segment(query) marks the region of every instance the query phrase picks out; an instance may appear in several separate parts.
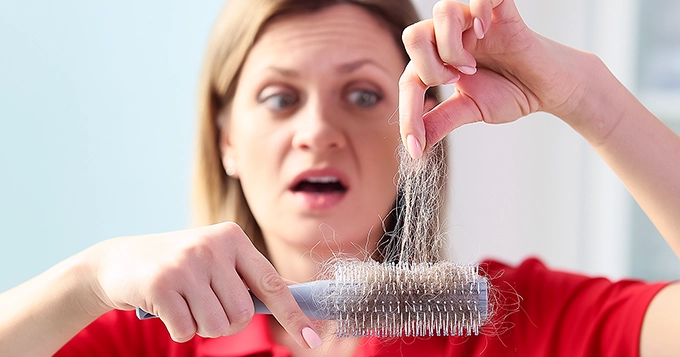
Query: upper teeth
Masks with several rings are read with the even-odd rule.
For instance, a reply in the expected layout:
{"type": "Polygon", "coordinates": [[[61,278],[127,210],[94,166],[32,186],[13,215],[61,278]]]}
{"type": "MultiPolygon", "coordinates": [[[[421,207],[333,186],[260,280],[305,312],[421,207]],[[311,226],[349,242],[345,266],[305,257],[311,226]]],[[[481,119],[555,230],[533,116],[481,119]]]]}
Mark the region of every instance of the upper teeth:
{"type": "Polygon", "coordinates": [[[312,183],[330,183],[339,182],[338,178],[331,176],[322,176],[320,177],[310,177],[306,179],[308,181],[312,183]]]}

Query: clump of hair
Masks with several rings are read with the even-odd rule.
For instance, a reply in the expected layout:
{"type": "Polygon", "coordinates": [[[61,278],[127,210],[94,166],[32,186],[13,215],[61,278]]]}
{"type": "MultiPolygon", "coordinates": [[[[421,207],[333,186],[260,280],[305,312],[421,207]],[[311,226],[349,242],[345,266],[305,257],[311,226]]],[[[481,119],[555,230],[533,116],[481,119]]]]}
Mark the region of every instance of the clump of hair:
{"type": "Polygon", "coordinates": [[[438,142],[419,159],[413,159],[401,144],[398,149],[400,160],[397,182],[398,192],[395,211],[396,221],[395,228],[392,232],[388,232],[381,248],[385,262],[414,263],[427,263],[441,261],[446,240],[440,225],[440,210],[443,206],[446,180],[448,174],[446,168],[446,151],[443,142],[438,142]]]}

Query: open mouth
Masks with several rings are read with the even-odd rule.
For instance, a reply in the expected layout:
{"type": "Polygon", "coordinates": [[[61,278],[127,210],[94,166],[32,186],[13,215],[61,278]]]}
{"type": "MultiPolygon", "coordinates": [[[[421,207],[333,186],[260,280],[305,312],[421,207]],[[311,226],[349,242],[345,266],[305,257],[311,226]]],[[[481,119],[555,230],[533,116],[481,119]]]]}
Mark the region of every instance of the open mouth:
{"type": "Polygon", "coordinates": [[[332,176],[321,176],[317,177],[307,177],[296,184],[290,189],[294,192],[312,193],[317,194],[340,193],[344,193],[347,191],[347,187],[341,182],[339,178],[332,176]]]}

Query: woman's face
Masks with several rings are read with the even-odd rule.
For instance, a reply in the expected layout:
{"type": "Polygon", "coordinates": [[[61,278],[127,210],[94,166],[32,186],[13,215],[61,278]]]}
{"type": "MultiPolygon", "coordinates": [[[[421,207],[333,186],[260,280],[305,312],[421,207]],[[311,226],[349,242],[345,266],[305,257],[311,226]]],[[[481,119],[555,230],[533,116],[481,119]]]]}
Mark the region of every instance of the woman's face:
{"type": "Polygon", "coordinates": [[[341,249],[347,252],[354,250],[354,244],[371,250],[383,231],[382,222],[392,208],[396,193],[395,176],[398,165],[395,153],[399,138],[395,112],[398,100],[398,79],[405,65],[402,54],[390,34],[370,13],[354,5],[337,5],[315,13],[281,18],[267,26],[244,63],[233,102],[221,140],[224,157],[233,163],[249,205],[262,230],[268,245],[287,244],[301,244],[308,250],[325,238],[329,245],[324,244],[314,249],[341,249]]]}

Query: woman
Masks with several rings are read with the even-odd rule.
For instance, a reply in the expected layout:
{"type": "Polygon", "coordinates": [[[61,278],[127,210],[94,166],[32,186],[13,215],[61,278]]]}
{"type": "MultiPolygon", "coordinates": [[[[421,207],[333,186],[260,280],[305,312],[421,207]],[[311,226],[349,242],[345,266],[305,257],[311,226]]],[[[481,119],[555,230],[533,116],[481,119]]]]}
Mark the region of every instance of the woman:
{"type": "MultiPolygon", "coordinates": [[[[523,297],[519,311],[506,317],[515,326],[496,336],[402,340],[320,338],[314,323],[304,316],[293,300],[284,280],[307,281],[317,275],[317,263],[340,252],[365,258],[366,253],[375,251],[395,200],[396,147],[401,133],[390,119],[399,101],[402,138],[415,158],[452,128],[469,121],[506,122],[538,109],[557,113],[589,139],[615,164],[633,150],[648,158],[646,142],[638,142],[608,125],[614,118],[625,124],[627,112],[598,112],[597,103],[621,102],[648,126],[636,128],[663,138],[662,149],[680,155],[678,139],[639,106],[594,58],[543,39],[526,28],[511,1],[472,1],[470,6],[449,1],[436,5],[434,21],[419,22],[403,33],[412,62],[409,66],[400,41],[402,29],[416,20],[411,4],[394,0],[334,1],[240,1],[230,1],[217,23],[206,59],[201,89],[202,104],[196,198],[200,228],[155,235],[116,238],[94,246],[0,296],[3,309],[0,319],[0,355],[163,355],[180,356],[237,355],[374,355],[513,355],[619,355],[678,351],[674,340],[665,336],[679,329],[663,316],[673,314],[671,302],[679,295],[677,285],[650,285],[638,282],[611,282],[547,270],[534,259],[514,269],[493,261],[484,263],[498,286],[509,286],[523,297]],[[457,82],[458,94],[424,116],[423,94],[428,86],[457,82]],[[275,317],[255,316],[246,287],[265,302],[275,317]],[[139,306],[159,316],[160,320],[138,321],[129,309],[139,306]],[[607,86],[594,97],[582,95],[594,85],[607,86]]],[[[678,188],[668,183],[662,190],[673,197],[658,201],[648,180],[680,177],[675,168],[632,175],[636,197],[652,196],[648,213],[663,227],[665,215],[678,216],[678,188]]],[[[672,220],[662,232],[671,243],[680,236],[672,220]]],[[[628,176],[626,163],[621,163],[620,176],[628,176]]]]}

